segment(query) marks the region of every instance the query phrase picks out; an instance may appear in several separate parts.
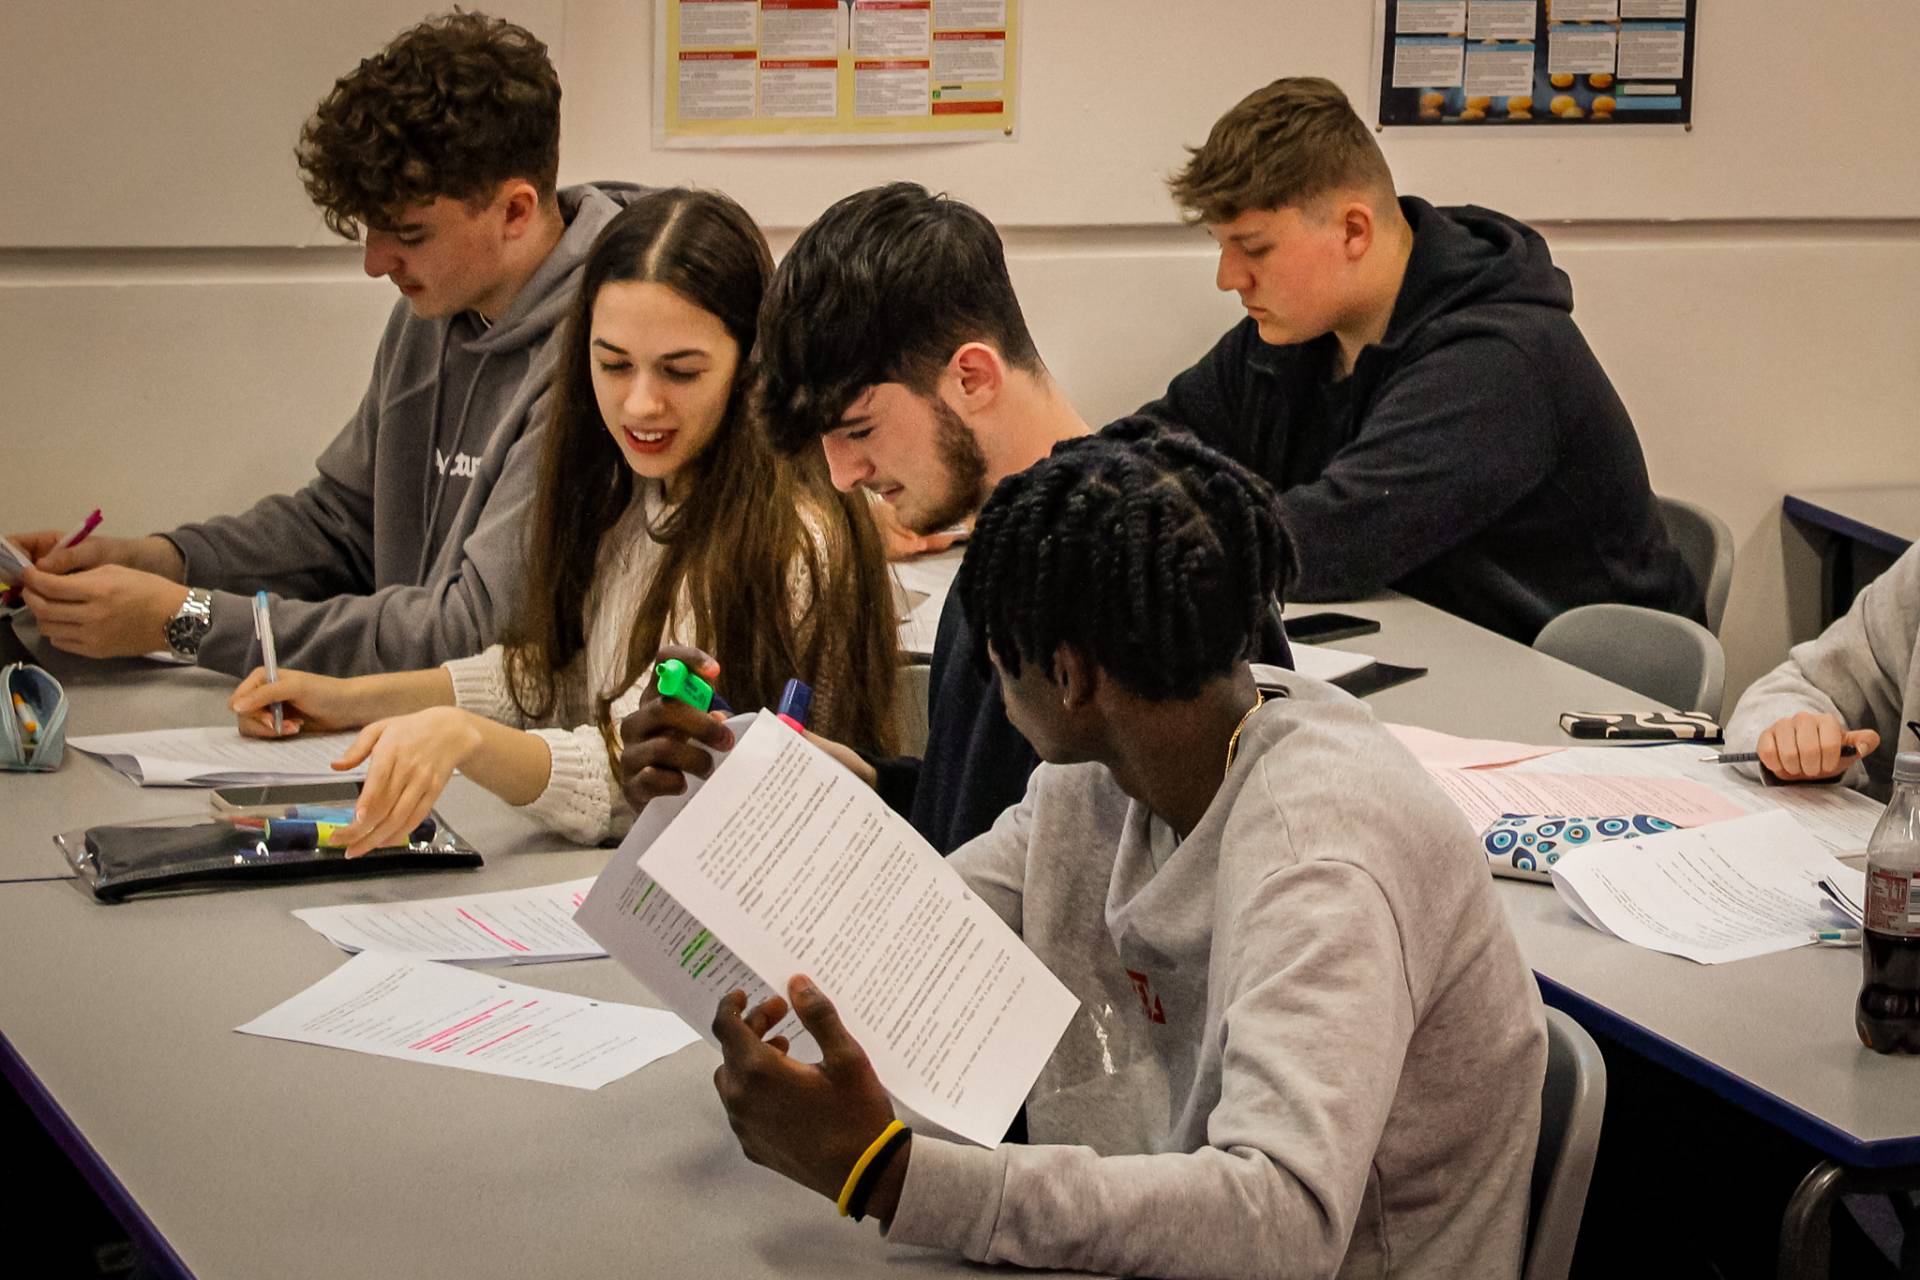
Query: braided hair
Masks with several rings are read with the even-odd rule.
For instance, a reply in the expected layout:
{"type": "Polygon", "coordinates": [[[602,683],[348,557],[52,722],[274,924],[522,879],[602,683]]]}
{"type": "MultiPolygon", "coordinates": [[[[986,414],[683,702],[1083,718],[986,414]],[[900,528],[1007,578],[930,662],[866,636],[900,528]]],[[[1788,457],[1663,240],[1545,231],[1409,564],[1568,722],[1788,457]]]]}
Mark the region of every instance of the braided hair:
{"type": "Polygon", "coordinates": [[[990,674],[989,648],[1011,677],[1030,661],[1052,674],[1053,655],[1062,644],[1079,650],[1122,686],[1143,698],[1187,699],[1248,655],[1270,603],[1283,590],[1291,562],[1291,545],[1275,511],[1275,491],[1253,472],[1190,436],[1145,417],[1123,419],[1098,434],[1062,442],[1040,464],[1000,481],[978,518],[957,581],[982,675],[990,674]]]}

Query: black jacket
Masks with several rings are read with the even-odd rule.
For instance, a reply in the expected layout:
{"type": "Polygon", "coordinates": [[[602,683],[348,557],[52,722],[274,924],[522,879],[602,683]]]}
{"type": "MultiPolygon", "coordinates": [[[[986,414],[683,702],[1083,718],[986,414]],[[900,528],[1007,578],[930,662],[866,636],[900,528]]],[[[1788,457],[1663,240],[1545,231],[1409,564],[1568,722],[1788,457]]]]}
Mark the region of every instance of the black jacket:
{"type": "Polygon", "coordinates": [[[1295,543],[1300,573],[1286,592],[1290,601],[1358,599],[1388,586],[1526,643],[1558,612],[1595,601],[1637,604],[1704,620],[1702,592],[1664,531],[1631,419],[1571,318],[1571,287],[1535,231],[1503,215],[1471,206],[1443,209],[1406,197],[1400,202],[1416,238],[1387,333],[1360,353],[1351,377],[1337,378],[1337,340],[1330,334],[1303,344],[1271,346],[1249,317],[1141,412],[1180,425],[1260,472],[1282,492],[1281,515],[1295,543]]]}

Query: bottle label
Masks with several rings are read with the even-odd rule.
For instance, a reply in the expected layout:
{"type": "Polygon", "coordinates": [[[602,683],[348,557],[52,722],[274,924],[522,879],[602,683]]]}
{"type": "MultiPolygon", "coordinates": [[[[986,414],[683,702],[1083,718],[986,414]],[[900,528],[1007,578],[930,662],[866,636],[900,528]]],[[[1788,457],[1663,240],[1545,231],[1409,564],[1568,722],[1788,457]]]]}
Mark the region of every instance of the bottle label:
{"type": "Polygon", "coordinates": [[[1874,868],[1867,875],[1865,922],[1867,928],[1883,933],[1904,936],[1920,936],[1920,881],[1911,872],[1874,868]]]}

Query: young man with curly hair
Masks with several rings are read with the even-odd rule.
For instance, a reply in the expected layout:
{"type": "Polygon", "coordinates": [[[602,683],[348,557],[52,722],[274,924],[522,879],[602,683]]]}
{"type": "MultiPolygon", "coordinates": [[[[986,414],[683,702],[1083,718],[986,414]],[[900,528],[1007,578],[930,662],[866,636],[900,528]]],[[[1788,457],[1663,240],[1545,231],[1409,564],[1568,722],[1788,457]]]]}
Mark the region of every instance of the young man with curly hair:
{"type": "Polygon", "coordinates": [[[249,510],[142,538],[97,538],[57,551],[58,530],[15,536],[38,561],[24,592],[44,634],[59,648],[102,658],[165,648],[210,668],[239,675],[254,663],[249,593],[267,587],[281,662],[334,676],[424,666],[485,649],[514,611],[522,581],[522,543],[559,323],[598,232],[640,189],[612,182],[557,189],[560,85],[543,43],[522,27],[477,13],[455,13],[418,23],[336,83],[304,128],[295,154],[308,192],[333,232],[364,244],[364,270],[399,290],[360,408],[318,460],[316,477],[298,493],[266,497],[249,510]]]}

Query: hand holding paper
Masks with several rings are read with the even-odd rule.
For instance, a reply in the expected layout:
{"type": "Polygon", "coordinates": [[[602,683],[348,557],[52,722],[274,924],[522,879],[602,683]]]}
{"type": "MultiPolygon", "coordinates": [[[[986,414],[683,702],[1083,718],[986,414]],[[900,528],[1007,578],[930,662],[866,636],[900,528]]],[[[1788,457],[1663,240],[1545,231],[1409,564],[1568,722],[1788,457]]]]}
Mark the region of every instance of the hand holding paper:
{"type": "MultiPolygon", "coordinates": [[[[725,1059],[715,1074],[715,1086],[746,1157],[830,1198],[837,1197],[851,1169],[873,1139],[894,1119],[894,1109],[864,1050],[845,1027],[833,1005],[804,975],[796,975],[789,984],[792,1008],[822,1051],[818,1065],[803,1063],[788,1055],[785,1036],[764,1037],[787,1015],[788,1002],[776,995],[745,1012],[747,996],[736,990],[722,999],[711,1026],[725,1059]]],[[[904,1155],[895,1157],[904,1170],[904,1155]]]]}
{"type": "MultiPolygon", "coordinates": [[[[866,785],[775,717],[731,721],[739,743],[708,780],[690,777],[691,799],[658,799],[645,810],[576,915],[576,922],[689,1022],[708,1026],[716,997],[753,983],[756,995],[803,972],[834,997],[841,1018],[894,1099],[954,1133],[985,1145],[999,1141],[1077,1007],[1073,997],[943,859],[866,785]]],[[[803,1025],[790,1019],[778,1028],[802,1062],[822,1055],[803,1025]]]]}

